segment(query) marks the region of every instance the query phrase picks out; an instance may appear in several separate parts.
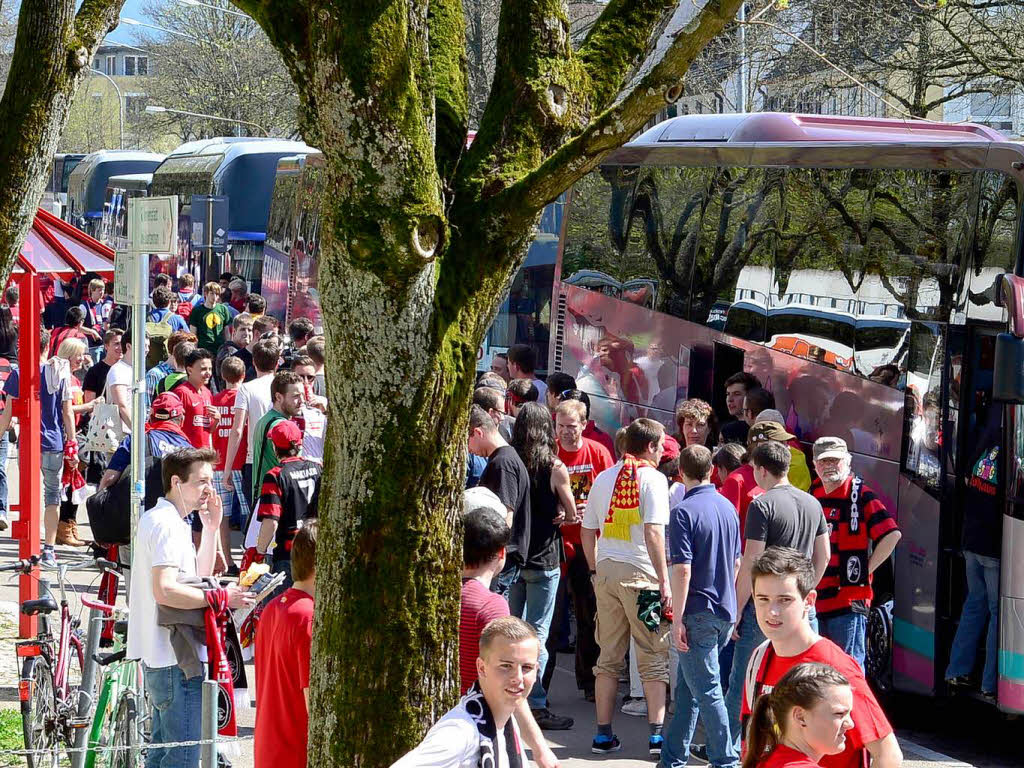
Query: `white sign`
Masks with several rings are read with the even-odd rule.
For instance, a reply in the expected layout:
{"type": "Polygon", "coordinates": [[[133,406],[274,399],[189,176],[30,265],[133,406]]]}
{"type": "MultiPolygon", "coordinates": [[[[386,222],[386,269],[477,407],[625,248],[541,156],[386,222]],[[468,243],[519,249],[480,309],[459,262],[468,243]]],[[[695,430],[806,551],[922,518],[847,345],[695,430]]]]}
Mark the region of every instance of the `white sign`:
{"type": "Polygon", "coordinates": [[[144,253],[177,253],[178,217],[178,196],[156,196],[158,197],[134,198],[128,200],[128,233],[131,250],[144,253]]]}
{"type": "Polygon", "coordinates": [[[140,261],[145,258],[141,254],[130,251],[115,251],[115,262],[114,299],[118,304],[127,305],[144,302],[143,296],[143,289],[140,283],[141,276],[140,261]]]}

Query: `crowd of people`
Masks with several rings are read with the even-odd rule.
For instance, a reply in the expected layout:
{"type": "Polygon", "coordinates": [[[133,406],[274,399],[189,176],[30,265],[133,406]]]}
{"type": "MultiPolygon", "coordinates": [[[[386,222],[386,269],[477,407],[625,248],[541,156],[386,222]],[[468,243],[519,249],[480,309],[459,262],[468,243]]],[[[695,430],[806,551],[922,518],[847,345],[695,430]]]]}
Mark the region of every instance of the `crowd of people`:
{"type": "Polygon", "coordinates": [[[544,768],[559,764],[542,732],[574,728],[574,719],[551,711],[549,701],[557,653],[567,648],[571,612],[575,619],[575,676],[580,695],[595,705],[592,754],[609,754],[622,748],[613,726],[616,710],[648,718],[648,753],[667,768],[681,768],[693,754],[717,767],[858,766],[868,757],[881,768],[899,767],[903,758],[891,727],[865,679],[866,619],[872,599],[872,575],[891,556],[901,536],[894,517],[861,476],[853,472],[847,443],[839,436],[820,437],[807,456],[758,378],[739,372],[726,380],[723,414],[699,398],[677,403],[674,436],[658,421],[639,417],[613,436],[602,432],[590,418],[590,397],[565,373],[551,373],[540,387],[530,346],[513,346],[478,380],[469,417],[467,485],[464,502],[464,563],[460,631],[461,699],[396,766],[465,766],[486,764],[488,755],[523,765],[522,742],[544,768]],[[698,720],[702,721],[706,744],[693,744],[698,720]],[[619,703],[620,681],[630,680],[630,693],[619,703]]]}
{"type": "MultiPolygon", "coordinates": [[[[305,766],[306,706],[314,588],[316,526],[327,408],[323,339],[307,318],[294,319],[283,332],[260,295],[248,292],[245,281],[228,273],[196,290],[194,277],[158,275],[153,282],[143,340],[132,338],[130,313],[115,305],[106,284],[99,278],[61,285],[60,309],[52,296],[44,314],[56,327],[41,329],[39,383],[44,514],[41,565],[56,567],[58,546],[109,548],[132,543],[134,562],[129,589],[128,655],[142,661],[146,693],[151,703],[152,744],[198,740],[200,733],[202,667],[194,653],[183,652],[176,624],[203,623],[207,613],[222,630],[226,613],[252,605],[255,596],[244,583],[246,570],[283,575],[274,599],[263,607],[260,620],[270,627],[255,643],[257,690],[256,764],[305,766]],[[145,440],[146,500],[134,539],[130,537],[131,440],[145,440]],[[132,398],[136,379],[144,377],[146,423],[133,425],[132,398]],[[232,557],[231,530],[243,531],[246,543],[241,564],[232,557]],[[95,542],[86,542],[78,526],[78,512],[84,501],[95,542]],[[133,370],[133,344],[145,344],[146,371],[133,370]]],[[[10,288],[0,315],[0,375],[4,404],[0,422],[0,530],[7,528],[6,456],[13,434],[14,399],[19,396],[17,288],[10,288]]],[[[198,746],[148,750],[147,766],[192,768],[198,764],[198,746]]],[[[206,636],[211,651],[225,642],[206,636]]]]}

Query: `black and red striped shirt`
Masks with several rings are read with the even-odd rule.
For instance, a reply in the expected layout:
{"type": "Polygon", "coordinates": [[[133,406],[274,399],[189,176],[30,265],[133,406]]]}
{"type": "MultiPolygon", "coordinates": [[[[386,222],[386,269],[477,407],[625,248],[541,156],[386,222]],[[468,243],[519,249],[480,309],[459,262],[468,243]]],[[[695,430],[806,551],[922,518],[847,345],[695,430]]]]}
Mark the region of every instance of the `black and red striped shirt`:
{"type": "Polygon", "coordinates": [[[864,601],[870,604],[872,598],[871,577],[868,572],[868,563],[871,550],[884,536],[898,529],[897,523],[883,503],[861,478],[851,473],[843,483],[831,493],[826,493],[820,479],[815,479],[809,491],[821,503],[830,534],[831,553],[830,560],[817,590],[816,610],[819,617],[848,612],[855,601],[864,601]]]}
{"type": "Polygon", "coordinates": [[[286,457],[279,465],[272,468],[264,475],[256,518],[260,521],[269,518],[278,520],[273,559],[277,561],[290,559],[291,546],[301,520],[317,517],[318,501],[321,477],[321,466],[300,457],[286,457]]]}

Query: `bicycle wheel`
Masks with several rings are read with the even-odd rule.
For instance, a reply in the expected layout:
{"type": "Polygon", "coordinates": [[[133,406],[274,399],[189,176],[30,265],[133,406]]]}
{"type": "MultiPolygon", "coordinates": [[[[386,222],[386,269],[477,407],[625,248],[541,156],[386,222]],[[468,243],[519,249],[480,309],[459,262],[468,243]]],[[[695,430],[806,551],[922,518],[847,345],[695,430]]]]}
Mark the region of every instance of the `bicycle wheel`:
{"type": "Polygon", "coordinates": [[[22,680],[30,680],[32,688],[28,700],[21,703],[25,749],[37,753],[26,755],[27,768],[54,768],[58,765],[60,736],[58,732],[55,695],[51,670],[48,661],[42,656],[25,658],[22,673],[22,680]]]}
{"type": "Polygon", "coordinates": [[[137,701],[134,693],[126,690],[119,699],[115,707],[110,746],[119,749],[110,753],[110,758],[106,763],[113,768],[137,768],[142,765],[141,741],[139,729],[137,701]]]}

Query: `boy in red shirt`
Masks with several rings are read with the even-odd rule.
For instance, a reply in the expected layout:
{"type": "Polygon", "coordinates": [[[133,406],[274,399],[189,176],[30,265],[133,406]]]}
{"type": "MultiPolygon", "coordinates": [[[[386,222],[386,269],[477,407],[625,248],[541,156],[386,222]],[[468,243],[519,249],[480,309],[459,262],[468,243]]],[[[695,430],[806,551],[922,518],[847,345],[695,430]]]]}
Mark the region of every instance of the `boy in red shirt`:
{"type": "Polygon", "coordinates": [[[853,728],[846,734],[846,747],[842,753],[823,757],[820,764],[824,768],[862,768],[870,754],[872,768],[900,768],[903,757],[892,728],[865,679],[860,667],[854,659],[829,640],[818,636],[810,626],[808,614],[816,599],[814,569],[810,559],[793,548],[772,546],[766,549],[752,566],[752,595],[759,626],[767,639],[752,655],[745,674],[741,716],[744,730],[757,697],[769,692],[789,669],[804,662],[818,662],[830,665],[847,678],[853,691],[853,728]]]}
{"type": "Polygon", "coordinates": [[[212,405],[212,395],[207,385],[212,375],[212,353],[198,346],[185,357],[185,368],[186,378],[177,384],[173,390],[183,403],[185,410],[185,417],[182,429],[191,444],[198,449],[211,448],[211,433],[214,425],[219,419],[219,414],[212,405]]]}
{"type": "Polygon", "coordinates": [[[212,443],[219,459],[215,466],[214,485],[221,499],[222,508],[225,512],[221,524],[221,540],[228,567],[226,576],[238,576],[238,569],[231,554],[230,533],[232,527],[240,529],[249,516],[249,509],[244,494],[238,490],[244,486],[242,472],[245,456],[244,452],[238,450],[231,468],[225,468],[227,445],[233,423],[233,411],[238,388],[245,375],[245,364],[240,357],[230,356],[221,360],[220,375],[226,387],[212,396],[211,403],[219,414],[212,433],[212,443]],[[223,483],[224,473],[230,473],[234,482],[230,489],[223,483]],[[233,512],[237,507],[238,513],[233,512]]]}
{"type": "MultiPolygon", "coordinates": [[[[567,399],[555,408],[555,423],[559,459],[566,465],[576,506],[576,516],[567,517],[561,529],[566,560],[567,580],[577,622],[576,662],[575,666],[577,684],[587,700],[593,700],[595,678],[592,670],[598,661],[599,651],[595,638],[596,601],[589,571],[580,542],[580,533],[582,517],[594,478],[615,463],[611,453],[601,444],[583,436],[587,420],[586,404],[579,400],[567,399]]],[[[558,626],[551,626],[547,647],[549,658],[548,670],[554,671],[555,664],[549,661],[554,659],[560,633],[558,626]]]]}
{"type": "Polygon", "coordinates": [[[307,742],[309,699],[310,659],[316,575],[315,556],[318,525],[316,520],[306,521],[296,534],[292,548],[292,586],[265,606],[261,616],[255,646],[255,669],[258,682],[256,694],[256,717],[254,739],[254,765],[278,768],[305,768],[307,760],[307,742]]]}

